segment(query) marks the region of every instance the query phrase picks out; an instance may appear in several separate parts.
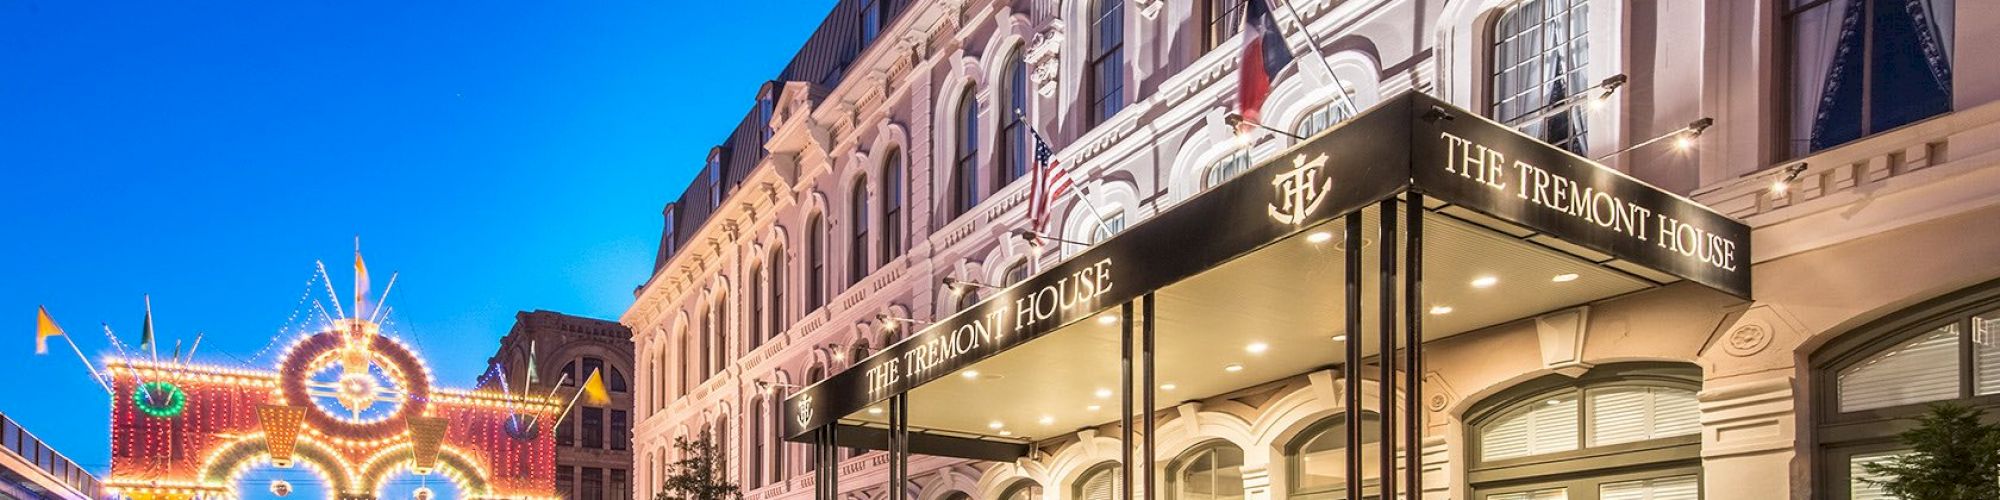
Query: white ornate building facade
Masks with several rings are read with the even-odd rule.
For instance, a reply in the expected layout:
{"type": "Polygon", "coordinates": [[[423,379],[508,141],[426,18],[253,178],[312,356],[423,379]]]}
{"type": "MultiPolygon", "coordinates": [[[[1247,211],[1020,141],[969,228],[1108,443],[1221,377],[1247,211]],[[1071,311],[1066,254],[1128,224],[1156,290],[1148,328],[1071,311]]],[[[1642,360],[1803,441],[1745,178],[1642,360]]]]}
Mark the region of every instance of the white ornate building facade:
{"type": "MultiPolygon", "coordinates": [[[[1265,125],[1307,137],[1345,118],[1341,94],[1363,107],[1398,92],[1430,93],[1750,223],[1756,285],[1750,302],[1679,283],[1481,329],[1426,344],[1423,498],[1534,499],[1675,499],[1878,498],[1880,492],[1856,480],[1861,464],[1895,454],[1894,430],[1931,401],[2000,405],[2000,64],[1955,64],[1959,50],[2000,42],[2000,5],[1959,0],[1286,0],[1274,13],[1298,59],[1278,75],[1261,115],[1265,125]],[[1700,134],[1674,133],[1702,118],[1714,119],[1700,134]]],[[[1237,134],[1225,121],[1235,111],[1241,2],[1234,0],[841,0],[787,69],[756,93],[752,111],[711,151],[702,175],[668,208],[655,271],[623,318],[635,342],[634,490],[644,497],[659,489],[677,437],[714,436],[748,498],[810,498],[814,484],[805,445],[781,441],[778,401],[910,331],[977,301],[980,289],[944,287],[946,279],[1004,286],[1069,255],[1073,246],[1034,247],[1014,233],[1028,226],[1030,126],[1048,139],[1085,188],[1056,204],[1051,233],[1084,243],[1141,222],[1295,143],[1283,133],[1237,134]]],[[[1250,384],[1232,393],[1186,401],[1160,416],[1154,498],[1333,498],[1351,485],[1328,461],[1343,445],[1334,371],[1314,370],[1250,384]]],[[[917,456],[906,498],[1110,498],[1120,449],[1115,417],[1036,444],[1032,456],[1008,464],[917,456]]],[[[842,497],[888,497],[884,453],[859,449],[839,455],[842,497]]],[[[1373,469],[1355,483],[1366,492],[1381,474],[1373,469]]]]}

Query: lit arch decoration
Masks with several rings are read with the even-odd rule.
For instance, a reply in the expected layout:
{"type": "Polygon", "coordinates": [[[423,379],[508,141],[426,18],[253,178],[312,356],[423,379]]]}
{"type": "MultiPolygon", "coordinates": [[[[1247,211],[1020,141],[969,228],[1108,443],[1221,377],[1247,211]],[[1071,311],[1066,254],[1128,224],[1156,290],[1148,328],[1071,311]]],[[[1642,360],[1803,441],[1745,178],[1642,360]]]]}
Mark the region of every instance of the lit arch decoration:
{"type": "MultiPolygon", "coordinates": [[[[273,462],[263,435],[256,435],[219,447],[204,463],[198,476],[204,484],[233,485],[246,472],[255,466],[273,462]]],[[[299,440],[293,453],[292,463],[304,463],[325,482],[328,490],[343,495],[350,494],[356,491],[353,472],[340,457],[338,452],[310,440],[299,440]]]]}
{"type": "MultiPolygon", "coordinates": [[[[490,495],[490,485],[485,478],[489,475],[470,454],[446,445],[440,448],[434,470],[456,484],[460,492],[468,496],[481,497],[490,495]]],[[[379,494],[393,474],[402,470],[417,470],[411,452],[411,445],[405,443],[381,449],[361,467],[357,482],[363,493],[379,494]]]]}
{"type": "Polygon", "coordinates": [[[504,392],[496,385],[475,390],[437,388],[420,355],[408,345],[381,332],[379,324],[364,318],[335,319],[295,340],[268,368],[248,369],[132,357],[114,357],[105,361],[114,391],[111,403],[111,471],[105,485],[111,494],[138,500],[187,500],[242,497],[241,474],[260,463],[292,468],[304,464],[325,482],[325,490],[336,500],[378,499],[380,480],[405,467],[422,474],[438,474],[452,481],[470,498],[555,499],[553,423],[568,395],[547,396],[552,381],[504,392]],[[154,401],[180,400],[177,412],[148,411],[142,385],[176,388],[178,396],[154,401]],[[272,406],[288,407],[304,417],[264,423],[259,409],[272,406]],[[434,467],[417,471],[414,452],[430,446],[438,450],[434,467]],[[281,439],[293,442],[291,457],[273,457],[272,450],[285,450],[281,439]]]}

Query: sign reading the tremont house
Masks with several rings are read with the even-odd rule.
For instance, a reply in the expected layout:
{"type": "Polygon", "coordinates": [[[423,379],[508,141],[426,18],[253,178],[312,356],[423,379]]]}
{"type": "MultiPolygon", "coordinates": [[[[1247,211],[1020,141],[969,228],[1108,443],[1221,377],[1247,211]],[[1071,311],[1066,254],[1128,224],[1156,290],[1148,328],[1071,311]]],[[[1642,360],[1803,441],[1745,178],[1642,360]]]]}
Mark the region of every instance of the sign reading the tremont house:
{"type": "Polygon", "coordinates": [[[1435,201],[1465,207],[1606,255],[1742,297],[1749,296],[1748,227],[1698,205],[1427,96],[1408,94],[1390,99],[1320,135],[1284,151],[1259,165],[985,299],[788,397],[787,437],[797,439],[872,405],[1072,323],[1133,300],[1309,228],[1413,190],[1435,201]]]}

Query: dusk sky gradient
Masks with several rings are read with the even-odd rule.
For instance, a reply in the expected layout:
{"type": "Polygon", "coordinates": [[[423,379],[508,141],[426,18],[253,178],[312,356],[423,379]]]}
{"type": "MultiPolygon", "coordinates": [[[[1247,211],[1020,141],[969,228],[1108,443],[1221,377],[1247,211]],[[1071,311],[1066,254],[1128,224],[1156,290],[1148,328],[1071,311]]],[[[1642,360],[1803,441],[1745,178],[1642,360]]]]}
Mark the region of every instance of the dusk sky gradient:
{"type": "Polygon", "coordinates": [[[137,344],[145,294],[151,294],[162,350],[205,331],[198,362],[267,368],[290,337],[274,339],[298,303],[317,260],[324,261],[343,299],[349,294],[353,239],[359,234],[378,295],[394,271],[392,328],[422,351],[442,386],[469,387],[519,311],[537,308],[616,320],[650,270],[665,204],[679,194],[714,146],[750,108],[759,83],[776,75],[831,7],[832,0],[700,2],[617,0],[578,2],[462,1],[193,1],[187,2],[0,0],[0,168],[7,188],[0,198],[0,321],[0,347],[1,411],[95,474],[108,470],[108,401],[67,346],[54,338],[49,355],[34,356],[32,315],[43,304],[92,357],[111,352],[99,322],[108,322],[128,344],[137,344]]]}

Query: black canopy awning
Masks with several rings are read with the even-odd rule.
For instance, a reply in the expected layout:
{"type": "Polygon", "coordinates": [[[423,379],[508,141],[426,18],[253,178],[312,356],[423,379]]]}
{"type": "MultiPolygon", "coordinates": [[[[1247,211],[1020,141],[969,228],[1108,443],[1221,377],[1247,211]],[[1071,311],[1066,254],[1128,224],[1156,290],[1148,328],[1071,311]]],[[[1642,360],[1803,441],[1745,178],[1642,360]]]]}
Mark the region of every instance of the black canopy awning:
{"type": "Polygon", "coordinates": [[[1750,288],[1748,227],[1699,205],[1424,94],[1396,96],[1236,177],[861,360],[849,368],[788,397],[784,433],[793,441],[881,402],[1094,315],[1105,307],[1121,304],[1215,268],[1315,226],[1397,197],[1426,200],[1426,208],[1509,228],[1507,236],[1562,248],[1592,264],[1614,268],[1652,285],[1683,279],[1747,300],[1750,288]]]}

